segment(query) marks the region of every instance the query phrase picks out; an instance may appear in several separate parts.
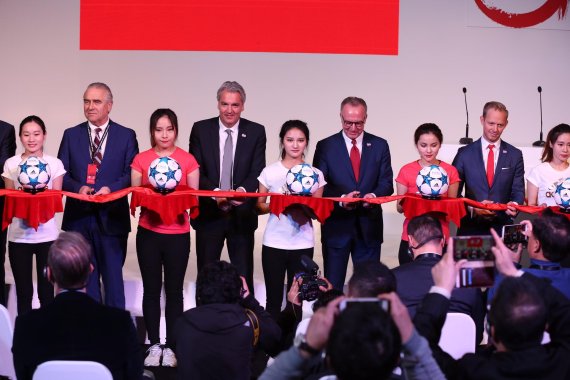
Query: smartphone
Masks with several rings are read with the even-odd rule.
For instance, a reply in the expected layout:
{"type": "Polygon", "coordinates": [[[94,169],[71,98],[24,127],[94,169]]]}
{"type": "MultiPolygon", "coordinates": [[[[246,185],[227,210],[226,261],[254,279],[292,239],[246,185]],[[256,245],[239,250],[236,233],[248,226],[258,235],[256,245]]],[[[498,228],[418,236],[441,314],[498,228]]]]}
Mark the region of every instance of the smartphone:
{"type": "Polygon", "coordinates": [[[493,286],[495,277],[495,271],[494,262],[488,261],[468,261],[460,270],[456,279],[456,287],[459,288],[470,287],[485,288],[493,286]]]}
{"type": "Polygon", "coordinates": [[[342,300],[338,308],[342,311],[354,304],[363,303],[368,303],[377,305],[380,308],[388,313],[390,312],[390,301],[385,299],[371,298],[363,297],[365,298],[349,298],[342,300]]]}
{"type": "Polygon", "coordinates": [[[523,243],[523,244],[527,242],[527,238],[524,233],[526,225],[521,224],[515,224],[511,225],[507,225],[503,226],[502,231],[502,237],[503,241],[506,245],[510,245],[514,244],[523,243]]]}
{"type": "Polygon", "coordinates": [[[495,244],[493,236],[488,235],[483,235],[479,236],[459,236],[453,237],[453,254],[454,260],[458,261],[464,259],[471,261],[494,261],[494,256],[491,249],[495,244]]]}

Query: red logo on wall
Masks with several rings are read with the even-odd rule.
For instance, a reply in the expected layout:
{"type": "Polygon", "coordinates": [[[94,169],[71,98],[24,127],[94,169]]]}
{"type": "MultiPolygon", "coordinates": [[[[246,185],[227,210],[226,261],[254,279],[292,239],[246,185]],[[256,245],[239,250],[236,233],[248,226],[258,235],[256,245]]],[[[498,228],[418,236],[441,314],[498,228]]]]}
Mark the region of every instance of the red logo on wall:
{"type": "Polygon", "coordinates": [[[511,13],[499,8],[492,6],[487,6],[483,0],[474,0],[479,9],[490,19],[504,26],[516,28],[524,28],[534,26],[547,20],[554,15],[554,13],[558,12],[558,18],[561,19],[565,18],[569,0],[548,0],[540,7],[528,13],[511,13]]]}

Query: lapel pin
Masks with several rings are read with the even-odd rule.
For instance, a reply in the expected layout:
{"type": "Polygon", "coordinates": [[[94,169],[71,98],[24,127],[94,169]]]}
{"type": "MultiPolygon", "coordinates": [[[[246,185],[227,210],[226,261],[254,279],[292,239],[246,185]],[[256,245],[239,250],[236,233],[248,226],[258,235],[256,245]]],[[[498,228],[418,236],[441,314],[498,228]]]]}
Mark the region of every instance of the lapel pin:
{"type": "Polygon", "coordinates": [[[243,133],[242,132],[241,137],[245,138],[246,136],[247,135],[243,133]]]}
{"type": "Polygon", "coordinates": [[[505,154],[508,152],[505,150],[503,150],[502,153],[505,154]]]}
{"type": "Polygon", "coordinates": [[[369,147],[373,144],[370,143],[366,143],[366,146],[369,147]]]}

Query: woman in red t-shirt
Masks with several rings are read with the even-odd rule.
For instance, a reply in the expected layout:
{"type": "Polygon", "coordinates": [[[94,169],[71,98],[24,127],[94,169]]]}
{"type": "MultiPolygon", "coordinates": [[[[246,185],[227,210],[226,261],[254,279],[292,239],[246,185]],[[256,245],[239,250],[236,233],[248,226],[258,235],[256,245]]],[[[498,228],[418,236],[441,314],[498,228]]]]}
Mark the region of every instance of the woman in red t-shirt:
{"type": "MultiPolygon", "coordinates": [[[[159,214],[143,207],[140,213],[136,241],[136,247],[143,285],[143,315],[151,347],[147,350],[144,366],[159,366],[162,357],[162,366],[175,367],[177,363],[175,355],[171,346],[174,335],[174,326],[177,318],[183,314],[183,285],[190,252],[190,231],[189,216],[187,212],[181,213],[174,224],[167,225],[163,223],[159,214]],[[166,334],[167,334],[164,349],[160,346],[159,328],[160,324],[160,301],[163,267],[164,271],[166,334]]],[[[152,161],[160,157],[170,157],[178,162],[182,170],[181,184],[197,190],[199,183],[199,166],[193,155],[183,150],[175,145],[178,133],[178,124],[176,115],[171,109],[158,109],[150,117],[150,138],[152,148],[136,155],[131,166],[131,185],[136,186],[149,184],[147,172],[152,161]]]]}
{"type": "MultiPolygon", "coordinates": [[[[417,193],[416,179],[420,170],[424,167],[434,165],[439,165],[447,172],[449,186],[447,194],[442,194],[453,198],[457,197],[459,182],[459,176],[457,170],[449,164],[448,164],[436,158],[443,141],[443,136],[441,130],[436,124],[430,123],[426,123],[419,126],[414,133],[414,142],[420,156],[420,159],[404,165],[400,170],[398,175],[395,180],[398,195],[402,195],[408,193],[417,193]]],[[[409,220],[405,219],[403,227],[402,239],[399,250],[398,258],[400,265],[413,260],[409,250],[407,231],[407,227],[409,220]]],[[[449,221],[446,214],[436,213],[442,224],[444,236],[449,237],[449,221]]],[[[403,213],[403,208],[400,200],[397,204],[397,208],[398,212],[403,213]]]]}

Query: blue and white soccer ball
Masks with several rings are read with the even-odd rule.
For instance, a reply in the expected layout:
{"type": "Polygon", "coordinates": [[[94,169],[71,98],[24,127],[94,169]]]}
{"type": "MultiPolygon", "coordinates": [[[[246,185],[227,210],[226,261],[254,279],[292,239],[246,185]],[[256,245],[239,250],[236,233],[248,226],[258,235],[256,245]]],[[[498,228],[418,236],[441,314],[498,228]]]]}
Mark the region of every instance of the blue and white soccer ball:
{"type": "Polygon", "coordinates": [[[148,171],[148,178],[151,185],[159,192],[172,192],[180,182],[182,175],[181,167],[177,161],[169,157],[159,157],[151,162],[148,171]]]}
{"type": "Polygon", "coordinates": [[[554,199],[556,203],[562,210],[566,211],[570,211],[570,177],[563,180],[558,183],[554,192],[554,199]]]}
{"type": "Polygon", "coordinates": [[[289,192],[294,195],[311,196],[319,187],[319,178],[318,173],[314,170],[312,166],[306,163],[302,163],[294,166],[289,170],[286,176],[286,185],[289,192]]]}
{"type": "Polygon", "coordinates": [[[429,198],[437,198],[446,193],[448,190],[449,185],[447,172],[439,165],[432,165],[424,167],[420,170],[416,179],[416,183],[419,193],[423,196],[429,198]]]}
{"type": "Polygon", "coordinates": [[[49,164],[41,158],[34,156],[30,156],[19,163],[19,170],[18,181],[25,192],[26,191],[33,193],[47,189],[51,174],[49,164]]]}

